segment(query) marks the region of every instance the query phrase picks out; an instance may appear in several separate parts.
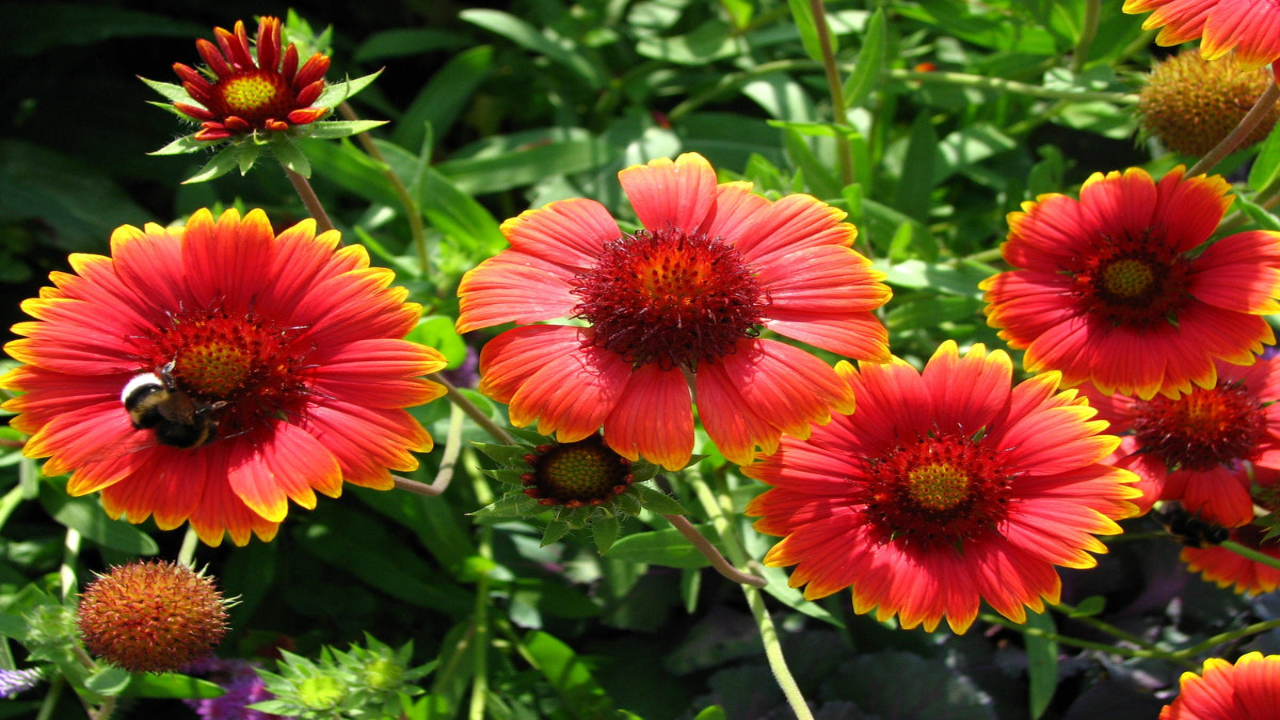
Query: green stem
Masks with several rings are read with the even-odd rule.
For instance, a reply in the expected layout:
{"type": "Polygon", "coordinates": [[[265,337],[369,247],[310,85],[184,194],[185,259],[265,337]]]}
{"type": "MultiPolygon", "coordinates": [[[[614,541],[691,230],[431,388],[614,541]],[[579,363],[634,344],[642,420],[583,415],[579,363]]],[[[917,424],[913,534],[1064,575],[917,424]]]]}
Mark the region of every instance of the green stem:
{"type": "Polygon", "coordinates": [[[1088,91],[1048,88],[1006,79],[954,72],[921,72],[899,69],[889,69],[885,71],[891,79],[927,83],[944,84],[1018,94],[1036,98],[1078,101],[1102,101],[1128,105],[1137,103],[1139,97],[1135,94],[1097,91],[1088,91]]]}
{"type": "MultiPolygon", "coordinates": [[[[390,167],[385,158],[368,132],[362,132],[356,136],[367,154],[379,162],[384,169],[383,174],[391,184],[406,213],[411,239],[417,251],[421,276],[426,276],[430,266],[427,239],[420,209],[401,179],[390,167]]],[[[359,117],[349,103],[343,102],[338,107],[339,112],[349,121],[358,121],[359,117]]]]}
{"type": "Polygon", "coordinates": [[[199,539],[197,533],[189,525],[184,535],[183,541],[178,554],[178,563],[188,568],[195,569],[195,561],[194,556],[199,544],[199,539]]]}
{"type": "Polygon", "coordinates": [[[65,600],[77,591],[76,567],[80,551],[82,538],[80,533],[68,527],[64,542],[64,557],[59,572],[62,599],[65,600]]]}
{"type": "MultiPolygon", "coordinates": [[[[832,101],[833,122],[838,126],[850,126],[844,96],[830,31],[826,17],[823,0],[809,0],[815,23],[822,55],[822,63],[832,101]]],[[[839,133],[835,139],[842,184],[846,187],[855,181],[851,142],[847,136],[839,133]]]]}
{"type": "Polygon", "coordinates": [[[979,618],[985,622],[1003,627],[1030,636],[1040,637],[1064,644],[1114,655],[1118,655],[1127,657],[1171,660],[1191,669],[1196,669],[1196,665],[1187,660],[1174,657],[1170,653],[1154,651],[1144,648],[1129,648],[1124,646],[1083,640],[1019,624],[1000,616],[989,613],[980,613],[979,618]]]}
{"type": "Polygon", "coordinates": [[[450,423],[447,434],[445,448],[435,480],[428,484],[393,475],[396,488],[416,494],[429,497],[439,496],[448,488],[452,480],[458,459],[463,445],[462,440],[463,412],[459,405],[452,405],[450,423]]]}
{"type": "Polygon", "coordinates": [[[1171,658],[1179,661],[1205,653],[1218,646],[1280,627],[1280,619],[1273,619],[1216,635],[1194,646],[1172,653],[1171,658]]]}
{"type": "Polygon", "coordinates": [[[761,588],[767,585],[767,580],[762,577],[742,572],[729,563],[708,539],[700,533],[684,515],[663,515],[684,537],[710,561],[713,568],[723,576],[736,583],[750,585],[761,588]]]}
{"type": "Polygon", "coordinates": [[[1266,565],[1271,568],[1280,569],[1280,558],[1276,558],[1231,540],[1228,540],[1221,543],[1221,547],[1239,555],[1247,559],[1266,565]]]}
{"type": "MultiPolygon", "coordinates": [[[[484,720],[488,689],[487,684],[487,663],[490,640],[489,615],[489,570],[482,569],[477,580],[475,606],[473,617],[474,636],[473,678],[469,712],[469,720],[484,720]]],[[[479,532],[480,536],[479,540],[478,553],[484,560],[493,561],[493,526],[489,524],[481,524],[479,532]]],[[[487,505],[493,501],[493,494],[486,481],[477,475],[474,484],[477,501],[481,506],[487,505]]],[[[493,562],[485,563],[491,566],[493,562]]]]}
{"type": "Polygon", "coordinates": [[[441,384],[446,388],[449,401],[455,404],[493,438],[503,444],[511,445],[516,443],[515,439],[501,427],[496,424],[473,403],[458,391],[457,387],[438,373],[431,376],[432,380],[441,384]]]}
{"type": "Polygon", "coordinates": [[[1072,620],[1086,625],[1118,639],[1156,653],[1162,651],[1159,646],[1146,640],[1089,615],[1083,615],[1075,614],[1077,609],[1066,603],[1059,603],[1050,608],[1065,615],[1072,620]]]}
{"type": "Polygon", "coordinates": [[[335,229],[324,209],[322,204],[307,179],[282,163],[280,164],[292,184],[310,215],[316,222],[318,232],[322,233],[335,229]]]}
{"type": "Polygon", "coordinates": [[[42,702],[35,720],[50,720],[57,706],[63,687],[66,683],[66,678],[60,674],[51,679],[49,689],[42,702]]]}
{"type": "MultiPolygon", "coordinates": [[[[1205,174],[1237,148],[1254,130],[1274,107],[1280,96],[1280,88],[1274,79],[1235,129],[1207,154],[1203,157],[1186,173],[1186,177],[1193,177],[1197,175],[1205,174]]],[[[1280,63],[1275,63],[1272,67],[1274,72],[1280,63]]]]}
{"type": "Polygon", "coordinates": [[[1096,36],[1099,23],[1101,0],[1087,0],[1084,22],[1080,38],[1075,49],[1071,67],[1073,74],[1079,74],[1084,67],[1089,49],[1096,36]]]}
{"type": "MultiPolygon", "coordinates": [[[[774,626],[766,608],[758,585],[752,584],[741,584],[742,588],[757,624],[768,662],[778,684],[797,718],[804,720],[812,720],[812,715],[804,698],[788,667],[774,626]]],[[[691,483],[700,502],[720,537],[734,565],[748,565],[748,556],[745,549],[733,528],[725,507],[730,503],[726,495],[714,493],[701,473],[692,473],[691,483]]]]}

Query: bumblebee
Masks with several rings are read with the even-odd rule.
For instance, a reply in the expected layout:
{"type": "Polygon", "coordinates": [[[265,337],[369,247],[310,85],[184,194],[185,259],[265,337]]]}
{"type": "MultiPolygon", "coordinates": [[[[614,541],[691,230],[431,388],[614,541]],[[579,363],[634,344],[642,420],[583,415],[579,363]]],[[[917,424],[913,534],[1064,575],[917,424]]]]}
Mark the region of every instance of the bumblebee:
{"type": "Polygon", "coordinates": [[[1164,526],[1167,532],[1188,547],[1207,548],[1220,544],[1229,538],[1229,530],[1201,519],[1198,513],[1192,514],[1178,504],[1165,502],[1161,508],[1152,512],[1153,516],[1164,526]]]}
{"type": "Polygon", "coordinates": [[[217,422],[212,413],[225,406],[225,402],[201,403],[177,387],[173,375],[174,363],[170,362],[156,372],[144,372],[132,377],[122,390],[121,402],[128,413],[135,429],[154,429],[157,443],[183,449],[199,447],[215,439],[217,422]]]}

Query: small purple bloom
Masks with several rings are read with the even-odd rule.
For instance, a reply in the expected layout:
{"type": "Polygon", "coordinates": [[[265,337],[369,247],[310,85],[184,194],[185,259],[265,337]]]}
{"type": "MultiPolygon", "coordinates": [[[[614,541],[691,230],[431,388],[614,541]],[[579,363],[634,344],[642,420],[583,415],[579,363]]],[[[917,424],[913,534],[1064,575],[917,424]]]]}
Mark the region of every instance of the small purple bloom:
{"type": "Polygon", "coordinates": [[[0,669],[0,698],[9,699],[26,690],[30,689],[43,679],[42,672],[38,669],[14,670],[6,670],[0,669]]]}
{"type": "Polygon", "coordinates": [[[278,720],[278,716],[249,709],[245,706],[273,698],[255,671],[255,665],[244,660],[212,658],[192,664],[186,671],[190,674],[203,677],[222,686],[227,692],[221,697],[209,699],[185,700],[186,704],[193,708],[205,720],[278,720]]]}

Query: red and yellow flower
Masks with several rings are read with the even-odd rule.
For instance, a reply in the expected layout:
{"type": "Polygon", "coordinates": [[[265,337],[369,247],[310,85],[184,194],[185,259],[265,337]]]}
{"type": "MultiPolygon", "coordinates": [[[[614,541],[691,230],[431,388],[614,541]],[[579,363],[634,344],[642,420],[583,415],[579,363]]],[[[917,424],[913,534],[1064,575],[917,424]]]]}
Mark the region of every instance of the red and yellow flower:
{"type": "Polygon", "coordinates": [[[1211,61],[1235,49],[1236,61],[1246,68],[1256,68],[1280,60],[1280,7],[1271,0],[1125,0],[1123,12],[1133,14],[1153,12],[1143,23],[1143,30],[1162,28],[1156,40],[1159,45],[1170,46],[1200,39],[1202,56],[1211,61]]]}
{"type": "Polygon", "coordinates": [[[330,108],[313,106],[325,89],[324,77],[331,60],[321,53],[315,53],[299,68],[299,52],[294,44],[282,47],[281,21],[274,17],[262,17],[259,23],[256,42],[252,47],[243,22],[237,20],[232,33],[220,27],[214,29],[217,45],[203,39],[196,40],[197,49],[207,66],[207,72],[203,73],[182,63],[175,63],[173,69],[182,81],[182,86],[197,105],[179,101],[172,103],[179,112],[201,123],[202,128],[193,138],[199,141],[218,141],[237,135],[266,131],[284,131],[319,120],[330,112],[330,108]]]}
{"type": "Polygon", "coordinates": [[[403,408],[437,399],[445,390],[420,377],[445,367],[439,352],[402,339],[416,324],[421,306],[405,302],[406,290],[390,287],[392,271],[370,267],[367,253],[359,246],[338,247],[338,232],[316,233],[311,219],[275,235],[264,212],[255,210],[242,219],[233,209],[216,219],[202,209],[181,229],[121,227],[111,236],[112,257],[78,254],[69,257],[74,273],[52,273],[53,286],[22,305],[36,320],[13,326],[20,338],[4,346],[10,355],[24,364],[0,378],[0,386],[25,393],[5,403],[4,408],[18,413],[11,426],[31,436],[23,450],[31,457],[47,457],[46,474],[74,472],[67,487],[72,496],[101,491],[107,513],[139,523],[152,515],[163,530],[188,521],[206,543],[218,545],[226,531],[237,545],[247,543],[251,533],[269,541],[285,517],[289,499],[306,508],[315,507],[317,491],[336,498],[344,482],[386,490],[394,485],[390,470],[409,471],[418,465],[411,451],[429,451],[432,438],[403,408]],[[154,430],[135,428],[122,402],[122,389],[138,374],[164,372],[211,428],[209,441],[185,448],[162,443],[154,430]]]}
{"type": "Polygon", "coordinates": [[[803,586],[806,599],[817,599],[851,587],[855,612],[875,610],[881,622],[897,614],[903,627],[933,630],[944,617],[955,632],[964,632],[976,618],[981,600],[1015,622],[1024,622],[1026,606],[1041,612],[1045,602],[1057,603],[1062,585],[1054,567],[1091,568],[1105,547],[1095,536],[1121,532],[1115,521],[1135,513],[1132,473],[1100,463],[1119,443],[1116,437],[1099,434],[1106,426],[1074,391],[1059,392],[1057,373],[1043,373],[1011,388],[1013,366],[1007,354],[977,345],[961,357],[954,342],[947,341],[920,372],[904,362],[836,366],[858,396],[858,412],[814,429],[808,440],[784,438],[777,453],[743,469],[745,474],[774,486],[748,505],[758,531],[784,537],[765,555],[768,566],[795,566],[789,585],[803,586]]]}
{"type": "Polygon", "coordinates": [[[1176,398],[1160,396],[1143,400],[1121,395],[1103,396],[1087,384],[1082,389],[1102,418],[1111,424],[1110,432],[1124,436],[1112,462],[1137,474],[1145,496],[1139,503],[1144,512],[1157,500],[1177,500],[1189,512],[1222,527],[1238,527],[1254,519],[1250,466],[1269,477],[1280,469],[1280,362],[1261,358],[1255,365],[1243,367],[1217,361],[1217,384],[1210,388],[1198,387],[1176,398]]]}
{"type": "Polygon", "coordinates": [[[512,246],[468,273],[461,282],[459,333],[512,321],[520,325],[486,344],[481,353],[481,391],[510,407],[511,422],[521,428],[537,420],[539,432],[570,444],[603,428],[606,444],[628,459],[646,458],[674,470],[686,465],[694,448],[694,425],[689,384],[694,383],[699,416],[710,438],[730,461],[749,462],[756,445],[772,453],[783,432],[806,438],[811,423],[828,423],[832,413],[852,413],[855,401],[847,384],[823,361],[792,345],[758,336],[763,328],[854,359],[887,361],[887,332],[871,312],[887,301],[891,293],[869,261],[850,248],[857,232],[840,211],[804,194],[772,202],[751,192],[749,182],[718,183],[709,162],[697,154],[684,154],[674,161],[662,159],[621,171],[619,179],[644,228],[625,234],[602,205],[586,198],[557,202],[507,221],[501,228],[512,246]],[[580,324],[534,324],[561,318],[575,318],[580,324]]]}
{"type": "Polygon", "coordinates": [[[1079,201],[1060,194],[1044,195],[1009,216],[1010,232],[1001,252],[1013,269],[984,280],[987,320],[1012,347],[1026,350],[1024,365],[1028,371],[1059,370],[1067,387],[1090,381],[1104,394],[1119,393],[1149,399],[1159,393],[1173,398],[1196,387],[1213,388],[1217,382],[1216,360],[1247,366],[1275,336],[1262,315],[1280,311],[1280,233],[1265,231],[1239,232],[1204,247],[1231,202],[1226,181],[1219,176],[1184,178],[1181,166],[1157,183],[1142,169],[1093,175],[1083,186],[1079,201]]]}
{"type": "Polygon", "coordinates": [[[1180,677],[1180,693],[1173,702],[1162,709],[1158,720],[1280,720],[1280,656],[1274,655],[1263,656],[1260,652],[1251,652],[1241,657],[1233,664],[1223,659],[1213,658],[1206,660],[1201,675],[1188,671],[1180,677]]]}
{"type": "MultiPolygon", "coordinates": [[[[1219,545],[1201,548],[1191,547],[1184,548],[1180,556],[1190,571],[1200,573],[1204,580],[1212,582],[1223,588],[1230,586],[1235,593],[1253,595],[1275,591],[1280,585],[1280,569],[1246,558],[1219,545]]],[[[1253,524],[1231,529],[1228,539],[1280,561],[1280,542],[1265,539],[1266,530],[1253,524]]]]}

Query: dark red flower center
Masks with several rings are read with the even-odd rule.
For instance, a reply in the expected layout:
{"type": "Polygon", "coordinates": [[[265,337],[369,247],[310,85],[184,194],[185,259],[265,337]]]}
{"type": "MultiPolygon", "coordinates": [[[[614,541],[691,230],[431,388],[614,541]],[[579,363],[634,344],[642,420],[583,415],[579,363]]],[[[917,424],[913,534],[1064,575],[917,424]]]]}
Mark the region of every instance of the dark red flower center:
{"type": "Polygon", "coordinates": [[[526,486],[525,494],[538,499],[542,505],[565,505],[571,507],[599,505],[624,492],[634,479],[630,468],[631,462],[605,445],[601,436],[597,434],[583,440],[570,443],[537,446],[535,453],[524,458],[532,467],[532,471],[521,476],[522,481],[526,486]]]}
{"type": "Polygon", "coordinates": [[[1138,401],[1135,407],[1134,433],[1143,451],[1153,453],[1164,461],[1169,469],[1207,470],[1234,462],[1254,459],[1266,434],[1266,419],[1264,410],[1258,400],[1247,391],[1243,384],[1237,382],[1218,386],[1209,390],[1198,388],[1174,400],[1160,396],[1148,401],[1138,401]]]}
{"type": "Polygon", "coordinates": [[[910,544],[958,546],[963,542],[997,530],[1006,515],[1013,474],[996,452],[975,439],[949,435],[932,435],[914,443],[896,448],[876,458],[866,459],[866,485],[859,493],[858,502],[863,506],[874,535],[881,544],[895,541],[910,544]]]}
{"type": "Polygon", "coordinates": [[[282,74],[276,71],[256,69],[240,72],[232,76],[218,80],[212,87],[212,105],[209,109],[221,117],[239,117],[253,126],[260,127],[269,119],[283,120],[289,113],[297,108],[294,94],[282,74]]]}
{"type": "Polygon", "coordinates": [[[1110,325],[1121,325],[1139,329],[1156,323],[1175,322],[1177,313],[1190,299],[1188,275],[1192,265],[1187,258],[1176,254],[1163,243],[1151,238],[1152,230],[1139,237],[1099,237],[1081,256],[1084,266],[1074,277],[1075,291],[1088,314],[1110,325]]]}
{"type": "Polygon", "coordinates": [[[582,298],[575,315],[592,323],[594,344],[616,352],[635,366],[656,362],[664,369],[679,368],[695,371],[700,362],[711,362],[734,351],[739,339],[757,336],[769,298],[734,246],[723,239],[691,234],[675,227],[656,231],[643,230],[605,244],[597,266],[577,277],[578,287],[572,292],[582,298]]]}
{"type": "Polygon", "coordinates": [[[312,344],[298,340],[303,328],[283,327],[253,313],[231,313],[221,307],[205,310],[184,311],[170,316],[170,324],[157,330],[156,334],[145,340],[148,350],[142,371],[153,371],[173,362],[171,374],[179,390],[188,394],[202,407],[217,406],[212,411],[218,424],[218,435],[225,436],[253,429],[272,419],[281,419],[299,411],[309,392],[309,383],[303,376],[312,344]]]}

